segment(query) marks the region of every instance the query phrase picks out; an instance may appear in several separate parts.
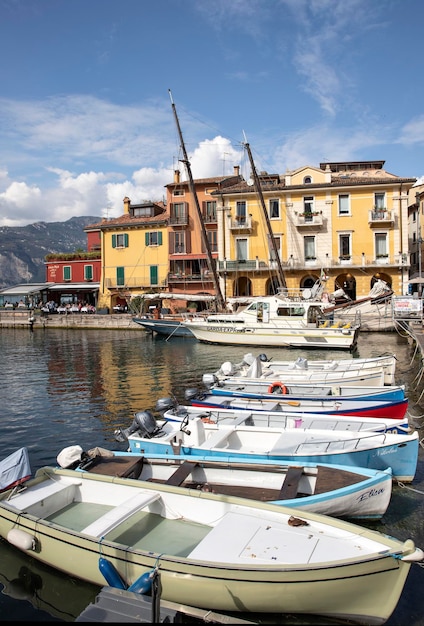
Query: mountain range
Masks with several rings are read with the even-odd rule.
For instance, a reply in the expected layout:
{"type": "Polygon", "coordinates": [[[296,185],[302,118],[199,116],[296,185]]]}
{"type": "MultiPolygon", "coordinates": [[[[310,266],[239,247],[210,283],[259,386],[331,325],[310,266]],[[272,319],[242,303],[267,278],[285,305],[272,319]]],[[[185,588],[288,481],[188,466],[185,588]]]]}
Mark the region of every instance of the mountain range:
{"type": "Polygon", "coordinates": [[[83,229],[88,225],[101,221],[100,216],[83,216],[79,217],[73,217],[64,222],[38,222],[21,227],[0,227],[0,289],[22,283],[41,283],[46,281],[45,256],[50,253],[70,253],[80,250],[87,250],[87,235],[83,229]]]}

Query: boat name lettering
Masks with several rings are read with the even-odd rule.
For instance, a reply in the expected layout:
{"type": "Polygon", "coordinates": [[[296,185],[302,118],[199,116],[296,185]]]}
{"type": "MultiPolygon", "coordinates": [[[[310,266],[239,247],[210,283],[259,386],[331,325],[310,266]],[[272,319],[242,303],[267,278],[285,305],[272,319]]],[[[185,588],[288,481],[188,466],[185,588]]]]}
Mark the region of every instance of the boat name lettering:
{"type": "Polygon", "coordinates": [[[359,498],[359,502],[364,500],[369,499],[375,496],[378,496],[384,493],[385,489],[383,488],[379,488],[381,489],[371,489],[367,492],[363,493],[359,498]]]}
{"type": "Polygon", "coordinates": [[[388,454],[392,454],[395,449],[396,451],[396,446],[391,446],[384,449],[378,450],[377,451],[377,456],[383,456],[388,454]]]}
{"type": "Polygon", "coordinates": [[[211,326],[207,326],[207,331],[226,333],[246,333],[245,328],[227,327],[211,326]]]}

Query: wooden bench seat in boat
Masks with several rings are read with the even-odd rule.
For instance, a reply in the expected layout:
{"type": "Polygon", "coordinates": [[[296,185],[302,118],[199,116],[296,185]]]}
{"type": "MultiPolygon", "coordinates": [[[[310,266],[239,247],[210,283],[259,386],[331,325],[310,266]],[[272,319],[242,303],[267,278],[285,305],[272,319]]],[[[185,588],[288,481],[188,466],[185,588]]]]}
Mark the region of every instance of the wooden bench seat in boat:
{"type": "Polygon", "coordinates": [[[6,502],[16,509],[27,512],[32,515],[45,517],[64,507],[73,502],[76,491],[78,485],[81,485],[81,481],[68,479],[59,481],[51,480],[46,480],[32,487],[31,490],[20,492],[6,502]]]}
{"type": "Polygon", "coordinates": [[[82,533],[98,537],[102,537],[126,520],[137,511],[151,504],[160,498],[160,493],[155,491],[139,492],[135,494],[130,498],[119,505],[115,507],[81,530],[82,533]]]}
{"type": "Polygon", "coordinates": [[[304,469],[303,467],[289,467],[289,468],[282,486],[279,495],[279,500],[285,500],[295,498],[297,494],[300,480],[302,476],[304,469]]]}
{"type": "Polygon", "coordinates": [[[167,479],[166,484],[173,486],[180,486],[189,475],[193,471],[197,465],[197,463],[192,461],[184,461],[172,475],[167,479]]]}

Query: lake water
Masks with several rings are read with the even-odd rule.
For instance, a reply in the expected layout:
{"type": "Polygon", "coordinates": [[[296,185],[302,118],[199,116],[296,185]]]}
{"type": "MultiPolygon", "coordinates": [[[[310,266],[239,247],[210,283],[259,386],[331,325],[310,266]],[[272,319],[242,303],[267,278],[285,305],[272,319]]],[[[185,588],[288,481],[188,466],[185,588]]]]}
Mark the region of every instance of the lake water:
{"type": "MultiPolygon", "coordinates": [[[[0,459],[24,445],[28,446],[33,473],[41,466],[55,464],[57,453],[66,446],[78,444],[85,450],[97,446],[113,449],[124,449],[122,444],[117,444],[113,435],[115,429],[129,426],[135,412],[148,408],[153,410],[158,398],[173,396],[184,403],[184,390],[189,387],[201,387],[202,373],[216,371],[224,361],[240,362],[249,349],[245,347],[228,347],[203,344],[191,339],[170,339],[156,338],[142,331],[69,330],[55,329],[30,331],[26,329],[1,329],[0,334],[1,372],[2,376],[0,459]]],[[[0,540],[0,621],[73,621],[96,596],[100,589],[43,566],[0,540]]],[[[394,487],[390,506],[382,521],[371,525],[375,529],[403,540],[410,537],[424,550],[424,451],[422,445],[416,477],[411,485],[394,487]]],[[[423,439],[424,407],[416,404],[424,382],[417,377],[418,360],[413,347],[397,333],[365,333],[360,336],[356,356],[360,358],[392,353],[397,355],[397,384],[406,384],[411,413],[423,439]]],[[[387,623],[391,626],[424,626],[424,605],[421,594],[424,587],[424,568],[413,564],[397,609],[387,623]]],[[[317,358],[349,358],[349,352],[313,351],[275,348],[264,350],[268,357],[276,359],[317,358]]],[[[270,624],[329,624],[321,618],[274,615],[243,615],[248,619],[270,624]]]]}

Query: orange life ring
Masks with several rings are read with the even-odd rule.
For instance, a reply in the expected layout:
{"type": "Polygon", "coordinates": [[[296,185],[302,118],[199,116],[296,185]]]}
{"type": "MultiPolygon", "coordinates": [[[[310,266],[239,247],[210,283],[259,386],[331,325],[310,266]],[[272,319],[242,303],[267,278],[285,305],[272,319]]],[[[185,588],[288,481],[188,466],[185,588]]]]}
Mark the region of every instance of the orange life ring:
{"type": "Polygon", "coordinates": [[[279,382],[273,382],[268,388],[268,393],[272,394],[276,392],[279,388],[280,392],[280,393],[284,395],[288,393],[288,389],[287,388],[283,383],[279,382]]]}
{"type": "Polygon", "coordinates": [[[207,417],[201,417],[201,421],[208,424],[216,424],[216,421],[213,420],[207,417]]]}

